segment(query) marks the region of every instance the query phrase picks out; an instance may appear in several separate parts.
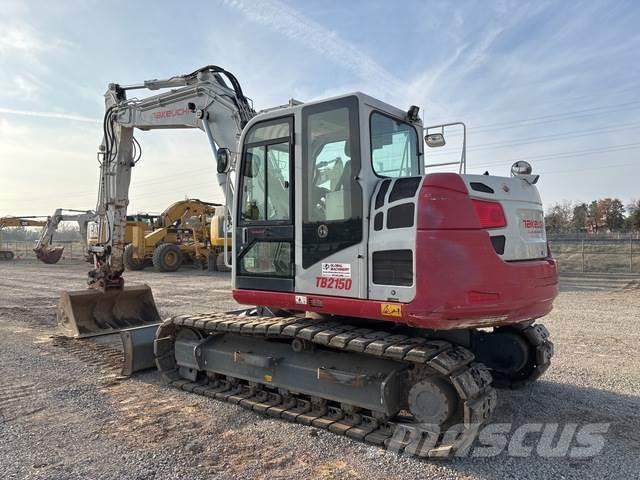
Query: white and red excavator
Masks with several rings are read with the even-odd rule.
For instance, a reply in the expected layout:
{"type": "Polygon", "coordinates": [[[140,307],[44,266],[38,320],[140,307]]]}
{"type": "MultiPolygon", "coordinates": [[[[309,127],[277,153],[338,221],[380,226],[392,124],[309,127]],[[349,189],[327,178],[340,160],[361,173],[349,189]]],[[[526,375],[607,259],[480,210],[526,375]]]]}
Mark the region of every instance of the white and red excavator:
{"type": "Polygon", "coordinates": [[[88,291],[63,293],[58,319],[75,337],[127,329],[136,339],[127,353],[134,369],[150,356],[166,380],[178,388],[237,404],[268,415],[326,429],[352,438],[428,456],[452,454],[460,447],[464,434],[487,420],[496,406],[496,387],[519,387],[538,378],[548,367],[554,350],[547,329],[535,321],[550,312],[558,290],[558,271],[547,244],[536,176],[525,161],[513,165],[510,176],[467,175],[464,152],[458,173],[425,173],[425,148],[444,145],[446,125],[424,129],[415,105],[405,111],[358,92],[306,103],[294,101],[256,113],[231,72],[208,65],[189,74],[127,86],[112,83],[107,90],[103,142],[100,148],[101,178],[98,212],[105,242],[89,249],[95,258],[88,291]],[[148,286],[124,286],[124,236],[132,168],[139,162],[141,149],[134,137],[134,129],[195,128],[205,131],[215,155],[219,183],[225,194],[228,222],[233,234],[229,243],[234,300],[250,307],[243,311],[177,315],[161,323],[148,286]],[[127,98],[129,91],[167,89],[147,98],[127,98]],[[407,436],[398,435],[400,424],[424,426],[407,436]],[[458,437],[436,434],[454,425],[461,426],[458,437]],[[419,447],[430,438],[429,448],[419,447]]]}

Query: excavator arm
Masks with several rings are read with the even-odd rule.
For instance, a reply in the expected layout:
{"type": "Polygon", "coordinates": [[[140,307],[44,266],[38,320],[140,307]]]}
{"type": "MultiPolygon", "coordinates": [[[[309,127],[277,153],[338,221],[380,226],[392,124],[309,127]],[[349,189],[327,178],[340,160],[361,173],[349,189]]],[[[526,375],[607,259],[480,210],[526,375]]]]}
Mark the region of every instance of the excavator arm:
{"type": "Polygon", "coordinates": [[[34,250],[38,259],[44,263],[49,264],[54,264],[58,262],[64,252],[64,247],[52,247],[53,238],[58,229],[60,222],[65,221],[74,221],[78,223],[79,231],[84,250],[87,246],[87,233],[88,223],[97,220],[97,215],[95,211],[72,210],[68,209],[56,209],[44,225],[39,239],[34,250]]]}
{"type": "MultiPolygon", "coordinates": [[[[100,217],[98,238],[106,241],[89,248],[94,258],[94,268],[89,273],[91,287],[103,290],[123,287],[125,231],[131,171],[141,157],[141,147],[134,137],[134,129],[145,130],[183,128],[198,128],[206,133],[215,157],[219,148],[225,148],[234,155],[243,126],[255,115],[254,111],[235,77],[224,69],[214,66],[206,66],[191,73],[162,80],[149,80],[140,84],[124,86],[111,83],[105,95],[106,109],[103,125],[103,139],[98,155],[101,168],[97,213],[100,217]],[[155,90],[167,88],[171,90],[146,98],[127,98],[127,92],[134,90],[155,90]]],[[[224,191],[227,210],[232,207],[233,189],[227,173],[218,173],[218,182],[224,191]]]]}

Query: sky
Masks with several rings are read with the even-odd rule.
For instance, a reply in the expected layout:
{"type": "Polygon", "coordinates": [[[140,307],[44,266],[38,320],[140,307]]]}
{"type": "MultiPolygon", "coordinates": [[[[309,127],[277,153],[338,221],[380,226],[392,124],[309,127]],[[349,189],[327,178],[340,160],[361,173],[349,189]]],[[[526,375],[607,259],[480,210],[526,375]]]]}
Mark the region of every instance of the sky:
{"type": "MultiPolygon", "coordinates": [[[[126,84],[191,72],[202,65],[215,64],[235,73],[257,110],[283,104],[291,98],[307,101],[359,90],[404,109],[418,104],[426,125],[463,120],[467,126],[467,172],[507,175],[514,160],[527,160],[541,176],[538,185],[544,204],[619,196],[626,204],[640,196],[640,3],[633,1],[448,1],[310,0],[306,2],[225,0],[204,2],[91,0],[40,1],[0,0],[0,215],[46,215],[56,208],[93,209],[96,203],[98,171],[96,151],[100,143],[105,89],[110,82],[126,84]]],[[[144,148],[143,158],[133,171],[129,212],[159,212],[174,201],[187,197],[220,202],[224,198],[216,182],[214,162],[204,133],[198,130],[140,132],[137,136],[144,148]]],[[[459,132],[453,131],[445,151],[429,151],[427,161],[433,163],[459,155],[459,132]]]]}

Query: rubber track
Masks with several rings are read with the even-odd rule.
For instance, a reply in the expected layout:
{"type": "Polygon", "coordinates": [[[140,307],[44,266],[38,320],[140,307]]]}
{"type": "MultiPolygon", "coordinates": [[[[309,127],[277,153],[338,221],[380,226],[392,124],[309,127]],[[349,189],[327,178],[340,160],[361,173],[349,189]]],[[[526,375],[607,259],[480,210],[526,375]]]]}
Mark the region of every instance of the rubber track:
{"type": "Polygon", "coordinates": [[[337,322],[327,322],[297,317],[250,317],[217,313],[188,316],[183,315],[165,320],[158,329],[154,346],[157,366],[164,378],[174,387],[232,403],[267,415],[321,428],[358,440],[420,457],[447,457],[466,445],[479,426],[489,418],[496,405],[496,393],[491,385],[492,376],[483,364],[473,362],[474,356],[469,350],[445,341],[401,335],[361,328],[337,322]],[[173,348],[176,329],[182,326],[197,329],[206,335],[224,332],[263,338],[303,339],[332,349],[354,352],[411,363],[431,374],[439,374],[447,377],[463,402],[464,421],[461,435],[448,439],[442,434],[436,439],[433,434],[407,425],[407,418],[381,419],[371,412],[346,414],[342,409],[332,406],[312,404],[307,397],[284,397],[273,391],[262,390],[263,385],[252,384],[228,377],[206,384],[189,381],[179,376],[173,348]]]}
{"type": "Polygon", "coordinates": [[[504,377],[497,373],[493,375],[494,379],[493,385],[497,388],[501,388],[520,389],[536,381],[539,377],[543,375],[549,367],[554,353],[554,344],[549,339],[550,335],[548,329],[542,324],[534,324],[520,331],[521,334],[529,345],[535,350],[535,354],[532,359],[533,367],[526,378],[515,380],[504,377]]]}
{"type": "Polygon", "coordinates": [[[522,333],[529,343],[534,346],[536,354],[536,366],[524,383],[525,384],[531,383],[538,379],[549,367],[554,353],[554,344],[549,340],[550,334],[547,328],[541,324],[535,324],[524,329],[522,333]]]}

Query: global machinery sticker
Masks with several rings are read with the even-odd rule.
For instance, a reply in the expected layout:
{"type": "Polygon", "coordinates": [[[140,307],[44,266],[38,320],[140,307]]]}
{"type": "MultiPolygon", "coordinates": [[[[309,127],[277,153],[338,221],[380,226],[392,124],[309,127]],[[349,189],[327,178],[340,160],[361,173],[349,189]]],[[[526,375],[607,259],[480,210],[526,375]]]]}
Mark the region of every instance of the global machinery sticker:
{"type": "Polygon", "coordinates": [[[351,263],[322,263],[322,277],[341,278],[351,278],[351,263]]]}
{"type": "Polygon", "coordinates": [[[321,276],[316,278],[316,286],[320,288],[336,289],[341,290],[350,290],[352,286],[351,271],[351,263],[322,263],[321,276]]]}

